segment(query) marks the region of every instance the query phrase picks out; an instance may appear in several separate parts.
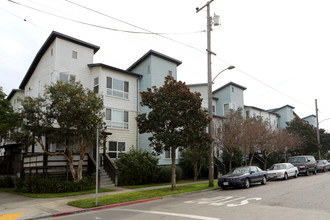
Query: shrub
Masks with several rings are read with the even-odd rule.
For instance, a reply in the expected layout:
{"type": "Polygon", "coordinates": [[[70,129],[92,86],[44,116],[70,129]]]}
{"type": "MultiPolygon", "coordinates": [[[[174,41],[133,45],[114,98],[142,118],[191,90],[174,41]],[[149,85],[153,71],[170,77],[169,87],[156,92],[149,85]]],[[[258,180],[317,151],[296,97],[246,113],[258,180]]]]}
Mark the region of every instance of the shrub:
{"type": "MultiPolygon", "coordinates": [[[[171,182],[172,171],[172,167],[170,166],[165,166],[161,168],[158,175],[158,181],[161,182],[166,183],[171,182]]],[[[182,171],[181,167],[177,166],[176,167],[176,180],[180,180],[182,177],[182,171]]]]}
{"type": "Polygon", "coordinates": [[[10,188],[14,187],[14,182],[12,178],[13,177],[8,176],[4,176],[6,177],[0,178],[0,187],[3,187],[10,188]]]}
{"type": "Polygon", "coordinates": [[[84,177],[81,181],[77,183],[63,180],[43,178],[37,177],[38,176],[34,176],[26,179],[18,179],[16,183],[16,190],[20,192],[27,193],[53,193],[72,192],[83,191],[93,189],[95,188],[95,176],[89,177],[84,177]]]}
{"type": "Polygon", "coordinates": [[[132,148],[125,154],[121,154],[121,158],[116,161],[116,164],[120,172],[120,180],[119,178],[120,185],[136,185],[150,183],[154,178],[154,176],[158,169],[157,165],[159,160],[150,153],[146,151],[142,151],[137,149],[132,148]]]}

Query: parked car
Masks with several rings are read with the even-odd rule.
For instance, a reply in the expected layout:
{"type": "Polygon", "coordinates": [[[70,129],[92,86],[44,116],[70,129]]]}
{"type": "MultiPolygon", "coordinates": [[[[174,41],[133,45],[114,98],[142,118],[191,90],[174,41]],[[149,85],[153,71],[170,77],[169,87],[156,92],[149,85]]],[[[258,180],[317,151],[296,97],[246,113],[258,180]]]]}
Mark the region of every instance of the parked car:
{"type": "Polygon", "coordinates": [[[324,172],[328,170],[330,170],[330,163],[326,160],[317,160],[317,171],[321,171],[324,172]]]}
{"type": "Polygon", "coordinates": [[[257,183],[259,182],[264,185],[267,183],[267,173],[256,166],[244,166],[242,167],[238,167],[231,170],[228,174],[221,176],[218,180],[218,186],[222,188],[222,189],[226,189],[230,186],[242,186],[246,188],[249,188],[252,183],[257,183]]]}
{"type": "Polygon", "coordinates": [[[286,180],[290,177],[298,178],[299,171],[298,168],[294,166],[290,163],[276,163],[278,164],[274,164],[267,170],[268,178],[271,179],[282,179],[286,180]]]}
{"type": "Polygon", "coordinates": [[[305,174],[307,177],[312,171],[315,175],[317,172],[317,168],[316,161],[314,157],[315,156],[308,155],[304,155],[300,156],[290,157],[288,160],[288,162],[292,164],[299,169],[299,174],[305,174]]]}

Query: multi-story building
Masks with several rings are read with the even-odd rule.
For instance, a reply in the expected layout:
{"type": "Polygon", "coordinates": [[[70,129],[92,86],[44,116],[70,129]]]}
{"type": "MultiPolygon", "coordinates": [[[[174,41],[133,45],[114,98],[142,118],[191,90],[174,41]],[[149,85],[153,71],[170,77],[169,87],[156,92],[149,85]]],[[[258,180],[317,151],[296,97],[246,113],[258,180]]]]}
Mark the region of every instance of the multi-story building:
{"type": "MultiPolygon", "coordinates": [[[[149,108],[140,106],[140,92],[145,91],[153,86],[159,87],[163,85],[166,76],[170,75],[176,79],[178,74],[177,69],[181,61],[155,51],[150,50],[125,70],[101,63],[93,63],[94,56],[100,48],[93,44],[56,32],[52,32],[38,52],[31,64],[18,89],[14,89],[7,98],[12,102],[14,109],[18,110],[20,105],[20,98],[28,96],[34,97],[43,96],[46,86],[59,80],[65,82],[73,79],[80,82],[84,87],[92,90],[103,97],[104,101],[105,120],[108,132],[112,133],[106,141],[105,150],[111,159],[116,159],[131,148],[138,148],[152,152],[148,139],[151,134],[139,134],[135,118],[140,113],[149,113],[149,108]]],[[[256,107],[245,106],[243,93],[246,88],[233,82],[229,83],[213,91],[212,103],[215,126],[219,128],[223,118],[230,109],[236,110],[241,107],[245,116],[250,117],[258,115],[270,121],[274,128],[285,128],[285,121],[291,121],[294,117],[293,107],[288,105],[275,109],[266,111],[256,107]]],[[[203,100],[202,107],[206,109],[209,101],[207,95],[208,87],[207,83],[188,85],[192,92],[200,92],[203,100]]],[[[171,164],[170,152],[164,152],[159,159],[159,165],[171,164]]],[[[42,148],[37,145],[29,148],[29,152],[42,153],[42,148]]],[[[56,151],[59,146],[55,144],[50,144],[49,151],[56,151]]],[[[93,149],[89,148],[86,152],[93,155],[93,149]]]]}

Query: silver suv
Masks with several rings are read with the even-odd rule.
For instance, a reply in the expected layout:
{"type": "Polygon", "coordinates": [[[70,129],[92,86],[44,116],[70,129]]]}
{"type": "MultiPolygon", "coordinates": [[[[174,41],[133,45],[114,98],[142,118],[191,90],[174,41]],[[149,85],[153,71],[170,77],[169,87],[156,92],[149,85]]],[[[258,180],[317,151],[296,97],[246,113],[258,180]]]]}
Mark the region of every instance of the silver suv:
{"type": "Polygon", "coordinates": [[[300,156],[290,157],[288,160],[288,162],[292,164],[299,169],[299,174],[305,174],[307,177],[311,171],[312,172],[315,174],[317,173],[317,165],[314,156],[308,155],[304,155],[300,156]]]}

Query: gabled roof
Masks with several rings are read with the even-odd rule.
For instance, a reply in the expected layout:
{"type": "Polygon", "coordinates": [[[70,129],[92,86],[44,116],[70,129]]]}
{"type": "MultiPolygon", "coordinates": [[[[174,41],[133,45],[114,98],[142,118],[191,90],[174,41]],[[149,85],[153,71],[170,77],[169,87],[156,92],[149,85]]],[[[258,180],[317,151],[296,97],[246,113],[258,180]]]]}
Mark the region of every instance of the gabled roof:
{"type": "Polygon", "coordinates": [[[294,109],[295,107],[288,105],[283,106],[278,108],[272,109],[267,110],[267,111],[274,112],[286,107],[288,107],[294,109]]]}
{"type": "Polygon", "coordinates": [[[85,42],[80,40],[63,34],[55,31],[53,31],[42,46],[36,55],[29,68],[19,87],[19,89],[24,89],[25,86],[32,75],[40,60],[49,47],[56,38],[60,38],[64,40],[84,46],[90,48],[94,50],[94,55],[100,48],[101,47],[85,42]]]}
{"type": "Polygon", "coordinates": [[[312,114],[312,115],[307,116],[301,119],[303,120],[311,117],[316,118],[316,115],[312,114]]]}
{"type": "Polygon", "coordinates": [[[219,88],[212,92],[215,93],[231,85],[239,88],[243,90],[246,90],[247,88],[238,84],[237,84],[233,82],[230,82],[228,83],[223,86],[219,88]]]}
{"type": "Polygon", "coordinates": [[[254,106],[250,106],[244,105],[244,108],[250,108],[265,112],[276,115],[276,116],[280,117],[281,116],[277,113],[262,109],[254,106]]]}
{"type": "Polygon", "coordinates": [[[131,71],[148,57],[152,55],[153,55],[166,60],[175,64],[178,66],[182,63],[181,61],[177,60],[166,55],[160,53],[153,50],[149,50],[148,52],[139,59],[127,69],[127,71],[131,71]]]}
{"type": "Polygon", "coordinates": [[[96,63],[94,64],[88,64],[89,67],[100,67],[113,70],[123,73],[139,77],[142,77],[142,75],[136,73],[123,70],[115,67],[100,63],[96,63]]]}
{"type": "Polygon", "coordinates": [[[18,89],[13,89],[6,98],[7,100],[11,100],[11,99],[14,95],[16,92],[24,92],[24,90],[18,89]]]}

